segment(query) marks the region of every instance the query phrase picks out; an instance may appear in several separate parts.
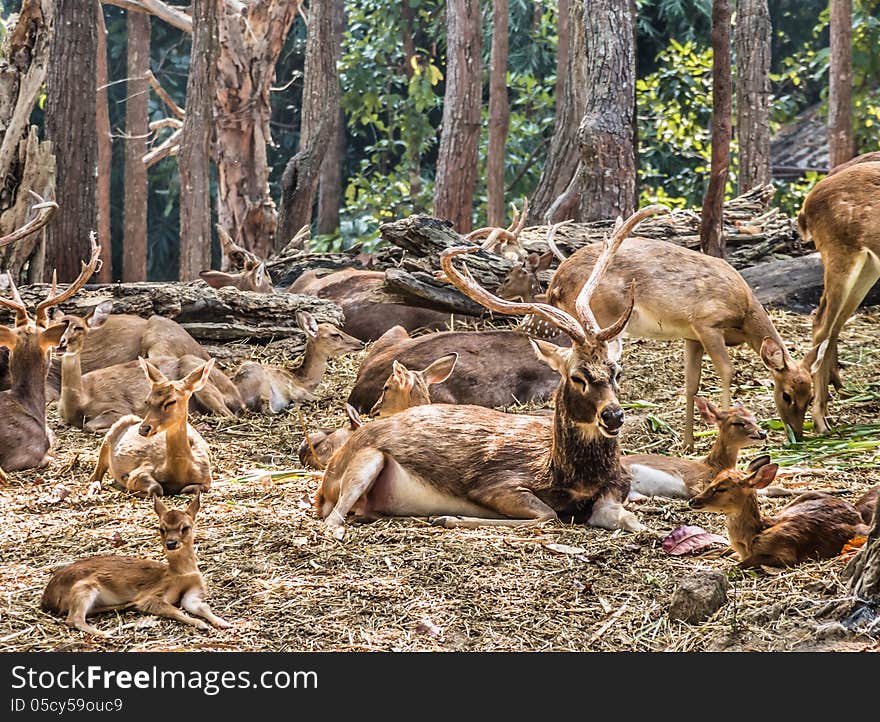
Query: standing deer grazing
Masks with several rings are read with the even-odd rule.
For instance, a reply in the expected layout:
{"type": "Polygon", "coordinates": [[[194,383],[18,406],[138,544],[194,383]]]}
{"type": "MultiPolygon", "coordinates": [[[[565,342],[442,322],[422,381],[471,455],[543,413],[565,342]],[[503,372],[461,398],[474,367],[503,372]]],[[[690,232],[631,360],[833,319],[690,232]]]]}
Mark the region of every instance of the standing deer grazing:
{"type": "Polygon", "coordinates": [[[43,593],[40,606],[43,611],[59,615],[67,614],[66,623],[71,627],[96,636],[111,636],[86,622],[88,616],[103,612],[130,609],[175,620],[203,630],[209,630],[208,623],[221,629],[233,626],[214,614],[205,601],[206,591],[194,551],[194,523],[200,507],[200,497],[197,493],[184,511],[169,510],[158,497],[154,497],[154,509],[160,520],[160,534],[167,563],[120,555],[100,555],[79,560],[55,572],[43,593]]]}
{"type": "Polygon", "coordinates": [[[724,512],[730,543],[740,560],[739,566],[746,568],[763,566],[789,566],[811,559],[825,559],[838,555],[846,542],[856,535],[866,531],[858,511],[852,504],[830,495],[819,493],[805,493],[795,499],[773,517],[763,518],[760,513],[756,491],[767,487],[777,475],[778,464],[769,463],[769,457],[765,456],[754,461],[746,472],[731,470],[722,471],[705,490],[690,500],[689,505],[696,510],[724,512]]]}
{"type": "Polygon", "coordinates": [[[295,402],[312,401],[317,399],[313,393],[320,383],[327,368],[327,361],[363,349],[363,343],[329,323],[318,324],[308,312],[299,312],[296,317],[306,336],[306,347],[298,367],[290,371],[282,367],[266,365],[251,361],[243,363],[235,374],[234,381],[246,407],[264,413],[278,413],[295,402]]]}
{"type": "Polygon", "coordinates": [[[440,516],[433,521],[446,527],[492,525],[527,526],[566,517],[605,528],[636,531],[644,529],[635,516],[622,506],[629,490],[629,479],[621,467],[618,438],[625,416],[617,397],[621,344],[616,338],[630,317],[632,300],[612,324],[602,329],[591,310],[589,300],[624,236],[643,218],[660,210],[653,207],[641,210],[615,231],[576,301],[576,317],[547,304],[506,302],[479,286],[465,269],[464,274],[454,267],[453,257],[475,251],[474,246],[446,249],[440,259],[444,271],[453,284],[471,298],[494,312],[516,315],[532,313],[553,324],[572,338],[572,348],[559,347],[545,341],[533,341],[534,352],[560,375],[554,417],[512,415],[473,406],[436,405],[417,406],[390,417],[376,420],[356,431],[338,453],[331,458],[315,498],[316,508],[335,538],[344,538],[346,517],[353,511],[359,516],[440,516]]]}
{"type": "Polygon", "coordinates": [[[764,442],[767,438],[767,433],[760,428],[754,415],[737,402],[732,409],[722,411],[701,397],[696,397],[695,402],[704,422],[709,425],[717,425],[718,431],[715,441],[707,456],[702,461],[652,454],[639,454],[623,456],[622,462],[632,475],[630,498],[640,496],[657,496],[688,499],[704,488],[723,470],[735,468],[739,452],[743,448],[764,442]]]}
{"type": "Polygon", "coordinates": [[[801,233],[806,240],[812,239],[821,256],[824,267],[824,289],[813,321],[812,338],[814,344],[825,344],[828,349],[817,358],[812,368],[815,391],[811,411],[816,431],[828,431],[827,413],[830,396],[829,385],[842,386],[838,369],[838,338],[842,328],[880,276],[880,162],[857,162],[815,184],[805,199],[798,220],[801,233]]]}
{"type": "MultiPolygon", "coordinates": [[[[802,439],[805,413],[812,397],[811,366],[821,349],[815,347],[800,364],[794,361],[765,310],[741,275],[725,261],[668,242],[643,238],[625,240],[592,299],[592,309],[600,323],[608,323],[625,309],[627,290],[635,283],[635,306],[625,332],[630,337],[672,340],[679,338],[685,339],[685,375],[686,414],[683,438],[686,448],[693,448],[694,399],[699,391],[703,353],[708,354],[720,378],[722,388],[721,405],[727,409],[731,403],[730,389],[733,371],[727,347],[748,344],[760,357],[773,378],[775,403],[782,421],[798,440],[802,439]]],[[[547,294],[548,302],[571,314],[584,280],[603,251],[596,243],[579,249],[560,265],[551,281],[547,294]]]]}
{"type": "Polygon", "coordinates": [[[16,312],[15,328],[0,326],[0,344],[10,350],[9,366],[12,383],[11,389],[0,393],[0,481],[5,480],[4,470],[13,471],[48,465],[50,460],[49,453],[52,442],[45,415],[46,397],[45,389],[51,351],[59,344],[66,328],[66,323],[50,323],[49,309],[72,297],[88,280],[100,265],[100,248],[92,236],[91,241],[91,257],[88,264],[83,263],[79,277],[61,293],[53,293],[37,305],[33,317],[28,312],[10,276],[3,276],[11,291],[12,299],[0,297],[0,304],[16,312]]]}
{"type": "Polygon", "coordinates": [[[90,494],[99,493],[104,475],[110,470],[115,487],[142,497],[183,494],[209,491],[212,479],[209,443],[187,421],[188,398],[206,384],[214,362],[212,358],[179,381],[170,381],[149,361],[140,358],[140,364],[151,385],[146,412],[143,417],[131,415],[123,417],[110,428],[102,443],[97,464],[90,479],[90,494]]]}
{"type": "Polygon", "coordinates": [[[381,396],[370,412],[378,417],[389,416],[411,407],[431,403],[429,385],[442,383],[453,373],[458,357],[457,352],[439,358],[420,371],[412,371],[395,360],[393,364],[392,372],[384,384],[381,396]]]}

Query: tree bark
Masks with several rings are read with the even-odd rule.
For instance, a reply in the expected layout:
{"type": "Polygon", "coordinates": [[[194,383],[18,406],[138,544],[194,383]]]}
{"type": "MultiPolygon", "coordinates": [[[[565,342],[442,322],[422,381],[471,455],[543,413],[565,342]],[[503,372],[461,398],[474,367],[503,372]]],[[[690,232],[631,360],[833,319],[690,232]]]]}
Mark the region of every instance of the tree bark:
{"type": "Polygon", "coordinates": [[[851,596],[863,603],[867,602],[877,608],[880,603],[880,503],[875,508],[870,531],[866,543],[849,564],[845,571],[849,576],[849,590],[851,596]]]}
{"type": "MultiPolygon", "coordinates": [[[[553,222],[575,217],[575,213],[561,217],[547,218],[554,204],[567,190],[578,169],[579,157],[577,142],[577,132],[579,124],[584,115],[586,96],[586,61],[583,26],[583,3],[579,1],[561,0],[559,4],[559,40],[557,55],[556,110],[554,133],[542,173],[529,205],[529,216],[532,223],[553,222]]],[[[567,209],[576,208],[576,204],[569,204],[567,209]]],[[[575,181],[575,190],[580,184],[575,181]]],[[[579,192],[574,199],[579,200],[579,192]]]]}
{"type": "Polygon", "coordinates": [[[828,111],[829,145],[829,164],[832,168],[851,159],[855,153],[853,130],[852,86],[853,78],[852,55],[852,0],[830,0],[830,53],[828,111]]]}
{"type": "Polygon", "coordinates": [[[771,22],[767,0],[738,0],[735,38],[737,78],[736,96],[737,110],[737,135],[739,143],[739,192],[743,193],[753,187],[769,183],[772,178],[770,156],[770,129],[769,122],[770,102],[771,22]]]}
{"type": "Polygon", "coordinates": [[[200,271],[210,269],[211,262],[210,162],[214,129],[213,111],[219,49],[218,34],[219,15],[223,10],[222,0],[193,0],[193,33],[190,72],[187,85],[186,106],[178,161],[180,176],[180,242],[179,279],[185,281],[197,278],[200,271]]]}
{"type": "Polygon", "coordinates": [[[72,282],[80,273],[80,260],[88,256],[89,234],[97,229],[96,182],[97,156],[96,103],[96,77],[97,33],[94,4],[80,0],[58,0],[55,30],[50,44],[50,62],[46,83],[46,136],[54,145],[56,156],[58,212],[53,223],[46,228],[46,273],[50,275],[55,268],[60,282],[72,282]]]}
{"type": "MultiPolygon", "coordinates": [[[[321,166],[319,181],[317,231],[319,235],[333,234],[338,231],[340,223],[340,210],[342,203],[342,173],[346,147],[345,120],[340,106],[341,90],[336,97],[336,122],[331,134],[331,139],[321,166]]],[[[344,0],[334,0],[333,37],[334,63],[338,64],[340,58],[344,25],[344,0]]]]}
{"type": "Polygon", "coordinates": [[[482,33],[479,0],[448,0],[447,5],[447,53],[446,82],[434,195],[434,215],[451,220],[458,232],[467,233],[473,228],[473,204],[477,183],[477,167],[482,105],[481,70],[482,33]]]}
{"type": "Polygon", "coordinates": [[[96,2],[97,17],[96,101],[97,155],[98,159],[97,178],[97,225],[98,242],[102,249],[102,263],[96,279],[102,282],[109,282],[113,281],[112,266],[112,254],[110,228],[110,200],[112,149],[112,141],[107,92],[108,76],[106,28],[104,20],[102,3],[96,2]]]}
{"type": "Polygon", "coordinates": [[[490,64],[489,97],[488,143],[486,169],[487,179],[487,220],[489,226],[501,227],[505,226],[505,185],[504,181],[505,161],[505,148],[509,125],[509,106],[506,77],[508,62],[508,0],[493,0],[493,19],[490,64]]]}
{"type": "Polygon", "coordinates": [[[128,282],[147,280],[148,173],[142,158],[147,152],[147,139],[149,132],[149,85],[146,75],[150,68],[151,21],[148,15],[136,12],[127,12],[127,79],[125,160],[124,173],[124,223],[122,280],[128,282]]]}
{"type": "Polygon", "coordinates": [[[336,67],[337,51],[334,29],[334,2],[326,0],[310,5],[305,64],[299,150],[286,166],[282,179],[282,202],[277,239],[280,247],[286,245],[302,226],[311,224],[314,202],[322,163],[338,120],[340,88],[336,67]]]}
{"type": "Polygon", "coordinates": [[[725,258],[725,242],[723,224],[723,203],[729,171],[731,128],[731,96],[732,92],[730,35],[731,9],[729,0],[713,0],[711,42],[713,53],[713,108],[711,124],[711,157],[709,182],[702,208],[700,233],[701,239],[701,250],[709,255],[725,258]]]}
{"type": "Polygon", "coordinates": [[[634,124],[636,68],[635,43],[635,7],[631,0],[583,0],[585,54],[587,61],[585,76],[585,111],[577,131],[577,140],[581,164],[580,177],[581,193],[579,220],[586,221],[631,215],[636,205],[636,158],[634,124]]]}

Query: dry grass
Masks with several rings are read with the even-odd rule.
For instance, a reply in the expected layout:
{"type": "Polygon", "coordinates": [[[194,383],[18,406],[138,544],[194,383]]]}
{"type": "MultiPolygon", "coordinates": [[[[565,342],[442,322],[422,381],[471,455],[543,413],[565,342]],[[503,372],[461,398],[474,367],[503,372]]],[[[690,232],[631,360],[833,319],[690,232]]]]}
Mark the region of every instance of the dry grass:
{"type": "MultiPolygon", "coordinates": [[[[0,650],[634,650],[781,649],[815,646],[816,610],[842,592],[840,559],[804,565],[778,574],[740,573],[729,556],[669,557],[659,547],[660,538],[680,523],[696,523],[723,533],[721,516],[691,513],[683,502],[652,500],[637,508],[651,531],[637,535],[555,524],[539,529],[442,530],[419,520],[392,520],[352,527],[344,544],[327,539],[307,500],[317,481],[309,472],[268,475],[297,467],[296,452],[302,436],[296,411],[273,418],[252,417],[231,423],[207,418],[195,421],[213,447],[216,485],[204,502],[197,526],[198,553],[214,610],[236,625],[230,631],[202,633],[182,625],[129,612],[99,616],[97,626],[115,632],[110,640],[95,640],[72,630],[37,608],[41,591],[54,568],[91,553],[121,553],[161,559],[155,517],[149,504],[108,489],[98,499],[85,496],[100,439],[60,426],[53,407],[49,417],[58,437],[56,463],[48,470],[13,474],[9,485],[1,489],[3,515],[0,536],[0,650]],[[731,580],[731,601],[703,626],[668,621],[665,610],[678,579],[698,568],[726,569],[731,580]],[[550,541],[584,548],[584,554],[556,554],[544,545],[550,541]],[[53,503],[52,492],[59,483],[71,490],[64,500],[53,503]]],[[[622,446],[628,451],[681,450],[678,434],[651,432],[647,419],[649,413],[680,431],[683,419],[681,345],[635,341],[627,344],[622,399],[656,404],[631,410],[622,446]]],[[[874,422],[880,398],[871,385],[877,377],[880,313],[870,312],[850,321],[841,353],[846,384],[864,391],[854,402],[832,407],[840,425],[874,422]]],[[[836,465],[834,457],[813,464],[795,483],[842,487],[850,499],[877,482],[875,451],[865,450],[836,465]]],[[[301,408],[309,427],[343,423],[342,407],[360,359],[354,357],[335,363],[320,390],[323,400],[301,408]]],[[[766,375],[752,351],[734,350],[737,396],[763,419],[774,413],[766,375]]],[[[795,356],[802,357],[809,335],[809,318],[775,313],[783,337],[800,340],[795,356]]],[[[290,348],[281,343],[264,349],[242,346],[224,348],[223,357],[254,355],[276,362],[290,360],[290,348]]],[[[705,363],[704,394],[717,398],[717,382],[705,363]]],[[[771,452],[784,441],[781,432],[772,432],[771,452]]],[[[709,433],[698,440],[702,452],[712,443],[709,433]]],[[[767,509],[784,502],[766,501],[767,509]]]]}

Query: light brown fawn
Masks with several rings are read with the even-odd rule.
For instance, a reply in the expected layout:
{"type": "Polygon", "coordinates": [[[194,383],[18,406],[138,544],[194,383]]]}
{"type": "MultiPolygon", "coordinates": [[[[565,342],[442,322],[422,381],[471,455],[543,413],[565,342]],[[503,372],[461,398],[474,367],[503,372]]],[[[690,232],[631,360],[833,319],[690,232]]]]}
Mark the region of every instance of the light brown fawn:
{"type": "Polygon", "coordinates": [[[111,427],[101,445],[98,461],[90,479],[92,495],[100,491],[102,480],[109,469],[115,488],[145,497],[209,491],[212,479],[209,444],[187,421],[188,401],[192,394],[204,387],[214,363],[212,358],[179,381],[168,380],[158,368],[148,361],[140,359],[141,366],[151,385],[144,416],[129,415],[122,418],[111,427]]]}
{"type": "MultiPolygon", "coordinates": [[[[811,366],[820,350],[817,345],[800,364],[794,361],[765,310],[741,275],[725,261],[668,242],[643,238],[633,238],[624,242],[592,300],[592,309],[601,324],[618,317],[626,307],[628,295],[634,293],[635,306],[625,332],[631,338],[685,339],[685,378],[686,414],[683,438],[686,448],[693,447],[694,398],[699,391],[703,353],[708,354],[720,379],[722,388],[721,405],[726,409],[731,403],[730,389],[733,371],[727,347],[746,344],[758,354],[773,378],[775,403],[782,421],[799,441],[803,438],[804,415],[812,397],[811,366]]],[[[602,251],[596,243],[578,250],[559,266],[551,281],[547,294],[548,302],[571,313],[583,283],[602,251]]]]}
{"type": "Polygon", "coordinates": [[[722,411],[701,397],[696,397],[695,402],[703,420],[708,425],[717,425],[718,431],[715,441],[707,456],[702,461],[652,454],[635,454],[622,457],[622,464],[632,475],[630,498],[641,496],[659,496],[673,498],[690,498],[707,486],[721,471],[735,468],[740,449],[764,442],[767,438],[767,433],[760,428],[754,415],[737,402],[730,410],[722,411]]]}
{"type": "Polygon", "coordinates": [[[199,275],[210,287],[217,289],[225,287],[234,287],[241,291],[248,291],[266,294],[274,294],[274,289],[268,272],[264,263],[260,262],[256,266],[246,265],[243,270],[236,272],[227,272],[211,270],[201,271],[199,275]]]}
{"type": "Polygon", "coordinates": [[[631,305],[609,327],[601,328],[590,310],[589,300],[621,241],[641,219],[661,209],[644,208],[615,230],[576,303],[577,317],[546,304],[506,302],[479,286],[466,270],[462,273],[453,265],[453,257],[475,251],[474,246],[446,249],[440,259],[447,278],[469,297],[493,311],[512,315],[536,314],[572,337],[572,348],[562,348],[545,341],[534,341],[534,352],[561,375],[553,417],[514,415],[472,406],[436,405],[418,406],[361,427],[329,462],[315,500],[316,508],[334,537],[343,539],[349,512],[372,519],[378,516],[439,516],[433,522],[447,527],[491,525],[518,526],[531,525],[566,517],[601,527],[637,531],[643,528],[634,514],[622,508],[629,490],[629,478],[621,469],[618,438],[625,416],[617,398],[620,346],[616,338],[630,317],[631,305]]]}
{"type": "Polygon", "coordinates": [[[92,236],[90,263],[84,263],[77,279],[62,292],[51,294],[36,306],[33,317],[29,313],[20,296],[11,277],[2,275],[11,292],[11,298],[0,297],[0,304],[16,312],[15,328],[0,326],[0,344],[10,350],[9,363],[12,387],[0,393],[0,481],[7,479],[4,470],[13,471],[48,465],[51,458],[49,454],[52,438],[46,423],[46,380],[49,368],[50,353],[60,342],[66,328],[66,323],[50,323],[49,309],[72,297],[88,280],[100,265],[100,248],[92,236]]]}
{"type": "Polygon", "coordinates": [[[350,425],[334,429],[330,428],[320,429],[307,435],[300,445],[298,453],[301,463],[308,468],[319,469],[324,469],[332,456],[346,443],[353,433],[363,425],[363,421],[358,413],[350,404],[346,404],[345,409],[350,425]]]}
{"type": "Polygon", "coordinates": [[[135,609],[141,612],[171,619],[205,630],[209,629],[208,623],[221,629],[233,626],[213,613],[205,601],[206,588],[198,566],[194,548],[194,523],[201,504],[198,492],[184,511],[168,509],[158,497],[154,497],[154,508],[160,522],[160,534],[167,563],[120,555],[100,555],[79,560],[55,572],[43,593],[40,606],[43,611],[59,615],[67,614],[66,624],[91,635],[111,636],[88,623],[87,616],[104,612],[135,609]]]}
{"type": "Polygon", "coordinates": [[[420,371],[413,371],[395,360],[392,366],[392,372],[384,384],[381,396],[371,410],[371,414],[380,417],[389,416],[411,407],[431,403],[429,386],[446,381],[453,372],[459,355],[454,353],[439,358],[420,371]]]}
{"type": "Polygon", "coordinates": [[[745,472],[734,470],[723,470],[704,491],[689,500],[691,509],[724,513],[730,542],[740,561],[739,566],[746,568],[762,566],[789,566],[811,559],[825,559],[838,555],[846,542],[856,535],[866,531],[856,508],[850,503],[830,495],[819,493],[806,493],[796,498],[773,517],[761,517],[756,491],[768,486],[776,476],[778,465],[769,462],[769,457],[765,456],[754,461],[745,472]]]}
{"type": "Polygon", "coordinates": [[[817,358],[812,367],[814,390],[811,412],[816,430],[821,433],[828,430],[827,414],[830,397],[829,385],[841,386],[838,364],[838,338],[842,328],[880,276],[880,162],[856,162],[818,182],[805,198],[798,220],[801,233],[807,241],[811,238],[821,256],[824,267],[824,288],[813,322],[812,335],[813,343],[826,345],[827,350],[817,358]]]}
{"type": "Polygon", "coordinates": [[[291,370],[278,366],[267,365],[251,361],[243,363],[234,376],[234,381],[246,407],[264,413],[278,413],[295,402],[312,401],[317,398],[313,393],[320,383],[327,368],[327,361],[363,349],[363,343],[329,323],[319,323],[307,312],[299,312],[296,317],[306,336],[306,347],[299,366],[291,370]]]}

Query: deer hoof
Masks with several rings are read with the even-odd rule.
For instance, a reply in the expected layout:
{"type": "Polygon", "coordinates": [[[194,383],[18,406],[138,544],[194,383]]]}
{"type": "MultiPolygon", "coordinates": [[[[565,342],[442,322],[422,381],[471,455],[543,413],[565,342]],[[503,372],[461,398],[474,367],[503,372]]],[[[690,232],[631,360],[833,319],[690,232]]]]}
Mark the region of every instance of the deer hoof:
{"type": "Polygon", "coordinates": [[[221,618],[217,618],[214,624],[217,628],[224,629],[228,629],[233,627],[233,625],[225,620],[221,618]]]}
{"type": "Polygon", "coordinates": [[[88,489],[87,496],[96,496],[100,494],[102,490],[102,483],[99,481],[95,481],[90,484],[88,489]]]}
{"type": "Polygon", "coordinates": [[[429,520],[431,525],[446,528],[454,528],[457,526],[458,518],[454,516],[446,516],[433,517],[429,520]]]}

